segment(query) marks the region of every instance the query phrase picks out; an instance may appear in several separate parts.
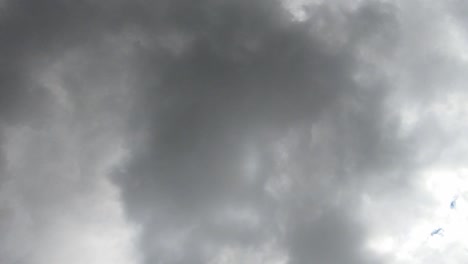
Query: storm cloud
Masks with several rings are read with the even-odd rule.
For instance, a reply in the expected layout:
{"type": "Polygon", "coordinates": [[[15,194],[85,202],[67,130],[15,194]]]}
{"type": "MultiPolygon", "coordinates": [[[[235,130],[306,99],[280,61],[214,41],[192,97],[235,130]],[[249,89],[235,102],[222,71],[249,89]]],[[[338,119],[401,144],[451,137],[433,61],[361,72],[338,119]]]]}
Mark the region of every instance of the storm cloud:
{"type": "Polygon", "coordinates": [[[325,1],[227,0],[90,1],[0,1],[0,259],[2,263],[232,263],[323,263],[460,263],[468,258],[463,236],[468,218],[461,212],[468,195],[465,158],[468,149],[464,135],[466,131],[466,20],[461,13],[467,8],[459,1],[432,3],[421,1],[325,1]],[[445,236],[431,236],[431,232],[440,228],[445,236]],[[456,196],[458,208],[450,208],[456,196]]]}

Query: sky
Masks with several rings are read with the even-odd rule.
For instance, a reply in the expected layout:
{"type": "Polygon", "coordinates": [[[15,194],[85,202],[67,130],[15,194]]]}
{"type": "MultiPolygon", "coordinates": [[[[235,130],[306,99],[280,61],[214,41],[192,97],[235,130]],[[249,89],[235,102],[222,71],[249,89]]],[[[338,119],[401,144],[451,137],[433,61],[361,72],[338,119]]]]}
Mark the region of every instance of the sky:
{"type": "Polygon", "coordinates": [[[0,0],[0,264],[238,264],[381,264],[468,263],[468,138],[468,18],[468,3],[460,0],[429,1],[425,0],[153,0],[0,0]]]}

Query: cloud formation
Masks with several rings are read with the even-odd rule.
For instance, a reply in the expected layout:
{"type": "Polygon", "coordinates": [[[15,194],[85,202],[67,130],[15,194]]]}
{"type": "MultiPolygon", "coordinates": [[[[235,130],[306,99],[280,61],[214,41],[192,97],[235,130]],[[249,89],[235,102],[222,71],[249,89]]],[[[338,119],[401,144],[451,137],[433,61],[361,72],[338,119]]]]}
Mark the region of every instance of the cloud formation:
{"type": "Polygon", "coordinates": [[[176,41],[170,46],[143,46],[139,51],[147,60],[140,73],[137,104],[129,135],[130,139],[143,132],[130,156],[129,164],[118,180],[131,218],[143,223],[142,246],[148,264],[160,261],[171,263],[206,263],[220,257],[224,250],[237,248],[240,256],[274,243],[284,255],[276,257],[294,263],[318,262],[323,263],[363,263],[375,261],[371,255],[366,255],[364,246],[365,230],[352,214],[360,192],[360,184],[375,173],[396,163],[403,148],[396,140],[396,126],[385,113],[384,104],[387,81],[383,76],[366,74],[367,82],[362,84],[354,77],[359,73],[357,64],[366,59],[355,53],[360,49],[371,51],[375,48],[367,43],[366,38],[379,38],[384,41],[379,24],[395,23],[392,14],[379,4],[359,6],[357,11],[342,10],[339,15],[321,6],[318,15],[301,22],[294,22],[290,14],[277,3],[269,1],[248,2],[194,3],[171,2],[163,14],[184,10],[183,15],[171,16],[164,22],[169,30],[166,41],[176,41]],[[344,44],[331,48],[328,44],[338,36],[323,37],[324,29],[314,29],[315,23],[340,16],[350,25],[341,30],[351,31],[344,44]],[[168,245],[171,236],[180,238],[168,245]],[[175,45],[182,47],[174,52],[175,45]]]}
{"type": "Polygon", "coordinates": [[[414,264],[430,262],[460,263],[467,258],[464,245],[453,230],[464,233],[465,216],[449,209],[455,195],[458,209],[467,198],[465,159],[468,147],[465,142],[466,56],[466,21],[460,13],[466,6],[457,0],[431,4],[421,1],[313,1],[229,0],[89,1],[0,1],[0,58],[0,196],[0,262],[5,263],[287,263],[292,264],[315,263],[405,263],[414,264]],[[443,226],[444,236],[431,236],[431,232],[443,226]]]}

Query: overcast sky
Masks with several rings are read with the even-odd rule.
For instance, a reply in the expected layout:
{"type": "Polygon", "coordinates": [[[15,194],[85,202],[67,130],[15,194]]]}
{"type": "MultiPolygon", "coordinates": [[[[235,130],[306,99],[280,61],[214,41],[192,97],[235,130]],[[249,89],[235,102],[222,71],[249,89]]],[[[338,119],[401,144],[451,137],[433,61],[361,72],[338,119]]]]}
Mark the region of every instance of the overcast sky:
{"type": "Polygon", "coordinates": [[[423,0],[281,0],[0,0],[0,264],[296,264],[456,264],[468,262],[468,45],[468,2],[460,0],[427,1],[423,0]]]}

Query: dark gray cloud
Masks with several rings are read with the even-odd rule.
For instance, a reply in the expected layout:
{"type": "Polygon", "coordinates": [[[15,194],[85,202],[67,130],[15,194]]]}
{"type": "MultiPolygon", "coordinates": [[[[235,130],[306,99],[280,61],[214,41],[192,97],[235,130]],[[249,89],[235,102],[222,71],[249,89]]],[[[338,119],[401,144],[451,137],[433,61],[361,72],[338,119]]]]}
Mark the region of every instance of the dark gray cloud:
{"type": "MultiPolygon", "coordinates": [[[[162,23],[167,27],[161,38],[176,42],[169,46],[141,44],[137,52],[143,57],[136,93],[136,102],[128,136],[132,146],[128,167],[117,177],[129,215],[135,222],[143,224],[141,247],[147,263],[163,262],[172,263],[206,263],[220,255],[225,248],[257,249],[274,240],[292,263],[342,263],[368,263],[374,258],[366,254],[364,246],[365,228],[349,216],[357,205],[350,202],[358,197],[361,183],[378,171],[397,168],[398,161],[403,160],[403,146],[394,139],[398,122],[385,114],[386,81],[384,76],[366,74],[366,83],[353,79],[366,59],[356,52],[362,50],[385,55],[391,48],[384,49],[379,43],[395,42],[393,27],[398,25],[387,5],[363,4],[357,11],[341,10],[337,15],[323,6],[309,10],[318,14],[302,22],[294,22],[287,11],[274,1],[198,2],[172,1],[162,13],[170,15],[162,23]],[[330,40],[322,31],[315,32],[314,26],[322,20],[333,20],[338,18],[344,20],[343,32],[330,33],[348,35],[343,46],[332,49],[327,45],[330,40]],[[166,241],[173,237],[182,237],[169,247],[166,241]],[[349,188],[358,188],[345,194],[340,194],[349,188]],[[174,50],[177,41],[180,49],[174,50]]],[[[156,38],[153,33],[142,31],[146,38],[156,38]]]]}
{"type": "MultiPolygon", "coordinates": [[[[420,263],[435,254],[423,252],[421,235],[415,226],[427,226],[428,219],[436,219],[432,210],[441,198],[426,191],[436,181],[432,175],[460,168],[466,152],[462,138],[467,127],[460,125],[465,82],[464,19],[460,14],[464,4],[453,1],[444,4],[422,5],[421,1],[313,1],[303,7],[301,17],[287,9],[289,1],[254,0],[64,1],[0,1],[0,147],[0,263],[234,263],[420,263]]],[[[464,259],[456,250],[448,251],[454,260],[464,259]]]]}

